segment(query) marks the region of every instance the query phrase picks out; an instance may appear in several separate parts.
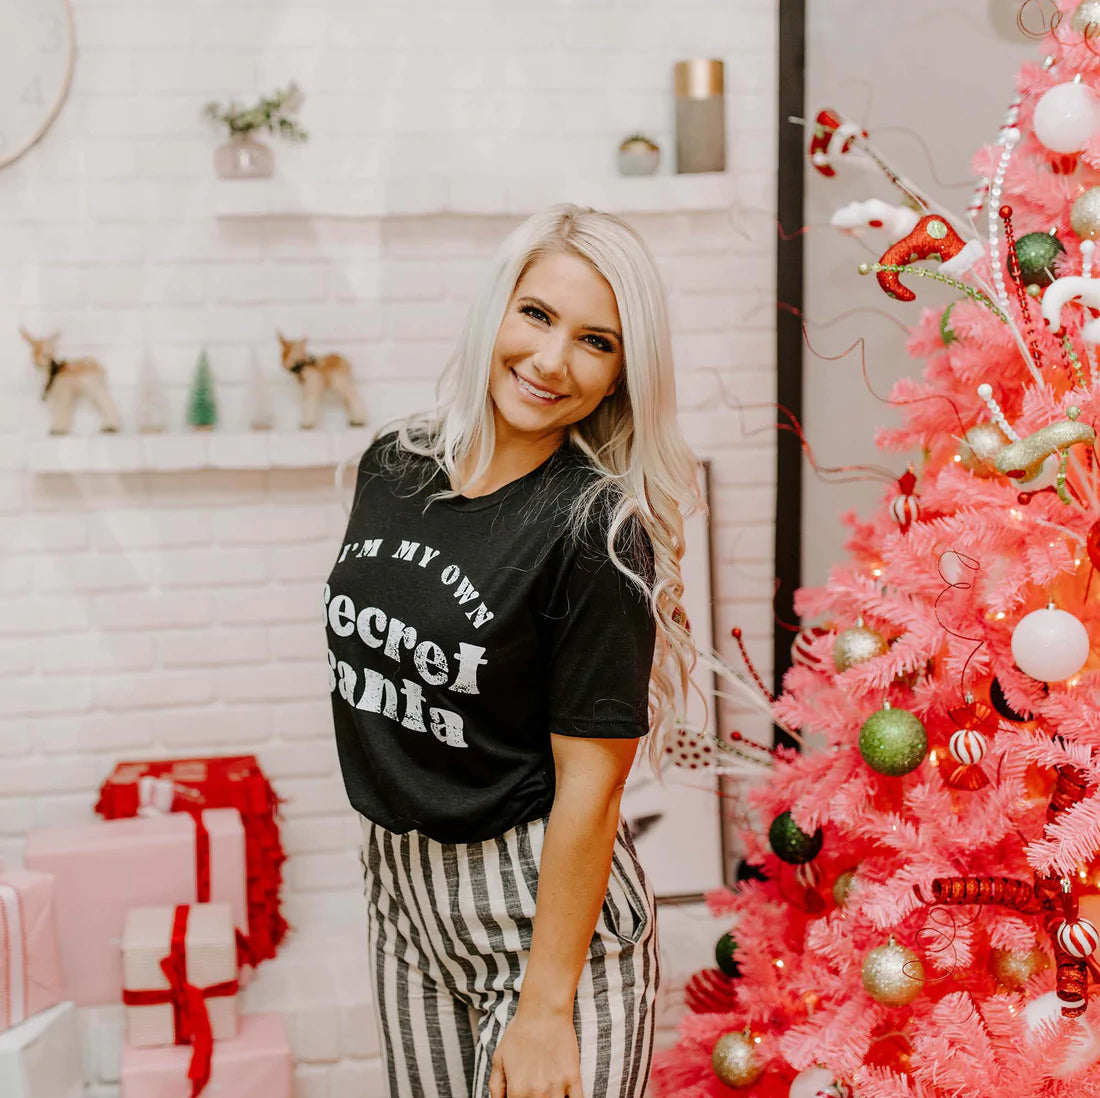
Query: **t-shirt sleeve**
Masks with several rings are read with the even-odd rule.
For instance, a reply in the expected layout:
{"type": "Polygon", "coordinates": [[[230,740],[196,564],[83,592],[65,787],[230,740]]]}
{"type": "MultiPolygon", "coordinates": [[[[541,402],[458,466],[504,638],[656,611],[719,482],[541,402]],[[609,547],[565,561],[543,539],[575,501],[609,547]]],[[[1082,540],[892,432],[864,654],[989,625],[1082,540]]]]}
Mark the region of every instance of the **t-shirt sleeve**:
{"type": "MultiPolygon", "coordinates": [[[[619,571],[608,557],[603,539],[598,539],[598,550],[589,538],[570,553],[553,594],[547,616],[550,642],[548,713],[551,733],[594,738],[635,738],[648,734],[648,690],[655,640],[655,627],[646,596],[619,571]]],[[[642,545],[633,556],[642,558],[640,573],[648,578],[651,571],[651,549],[644,533],[634,540],[642,545]]]]}

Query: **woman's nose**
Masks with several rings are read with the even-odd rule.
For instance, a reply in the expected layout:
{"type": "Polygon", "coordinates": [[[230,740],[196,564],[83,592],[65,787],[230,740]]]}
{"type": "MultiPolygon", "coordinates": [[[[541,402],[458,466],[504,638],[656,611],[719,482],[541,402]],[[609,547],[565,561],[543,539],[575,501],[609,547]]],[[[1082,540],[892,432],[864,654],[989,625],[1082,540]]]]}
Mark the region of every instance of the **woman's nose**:
{"type": "Polygon", "coordinates": [[[568,343],[565,338],[550,334],[540,344],[532,360],[533,364],[538,372],[545,377],[559,377],[564,375],[568,367],[568,343]]]}

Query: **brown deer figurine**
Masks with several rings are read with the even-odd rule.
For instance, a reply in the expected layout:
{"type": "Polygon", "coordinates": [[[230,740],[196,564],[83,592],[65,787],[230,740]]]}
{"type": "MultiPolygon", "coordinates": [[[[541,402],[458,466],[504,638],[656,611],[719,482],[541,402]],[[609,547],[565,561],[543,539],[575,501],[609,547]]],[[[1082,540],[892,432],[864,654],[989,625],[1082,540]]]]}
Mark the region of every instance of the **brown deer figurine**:
{"type": "Polygon", "coordinates": [[[44,373],[43,400],[47,401],[50,415],[50,435],[68,434],[70,428],[74,403],[79,395],[87,397],[100,412],[102,432],[116,432],[120,429],[118,412],[108,390],[105,370],[99,362],[89,357],[65,360],[57,358],[56,347],[60,334],[59,330],[41,339],[36,339],[20,326],[19,332],[31,346],[34,365],[44,373]]]}
{"type": "Polygon", "coordinates": [[[302,397],[300,423],[301,428],[308,429],[315,427],[321,397],[324,390],[329,387],[341,397],[346,407],[349,426],[362,426],[366,420],[364,409],[354,385],[350,363],[344,356],[334,353],[318,357],[308,354],[305,339],[289,340],[277,331],[281,347],[282,365],[297,377],[301,386],[302,397]]]}

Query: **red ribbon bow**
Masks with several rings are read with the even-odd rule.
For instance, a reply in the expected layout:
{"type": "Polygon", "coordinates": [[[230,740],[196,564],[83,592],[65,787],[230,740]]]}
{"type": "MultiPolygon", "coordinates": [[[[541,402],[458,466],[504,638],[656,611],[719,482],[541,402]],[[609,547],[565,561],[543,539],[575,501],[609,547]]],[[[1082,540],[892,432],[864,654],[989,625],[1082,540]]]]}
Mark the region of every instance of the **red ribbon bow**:
{"type": "Polygon", "coordinates": [[[236,979],[200,988],[188,982],[186,974],[186,932],[190,906],[181,904],[175,908],[169,954],[160,960],[160,966],[169,983],[169,989],[147,990],[123,990],[123,1003],[132,1006],[171,1004],[173,1009],[174,1039],[177,1045],[191,1045],[193,1050],[187,1074],[192,1084],[192,1098],[198,1098],[209,1082],[212,1066],[213,1037],[206,1000],[210,998],[225,997],[237,994],[240,982],[236,979]]]}

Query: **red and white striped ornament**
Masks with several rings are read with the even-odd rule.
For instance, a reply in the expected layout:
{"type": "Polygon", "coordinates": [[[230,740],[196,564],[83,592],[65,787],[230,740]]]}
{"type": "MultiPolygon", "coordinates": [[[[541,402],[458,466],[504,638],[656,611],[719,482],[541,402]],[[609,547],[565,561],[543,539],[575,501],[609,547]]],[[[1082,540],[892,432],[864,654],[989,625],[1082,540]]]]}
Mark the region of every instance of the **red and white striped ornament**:
{"type": "Polygon", "coordinates": [[[815,889],[819,887],[822,879],[821,872],[814,861],[798,864],[794,871],[794,878],[799,885],[807,889],[815,889]]]}
{"type": "Polygon", "coordinates": [[[1092,922],[1083,918],[1061,922],[1056,933],[1056,938],[1059,945],[1065,952],[1076,958],[1083,959],[1092,955],[1100,944],[1100,933],[1092,922]]]}
{"type": "Polygon", "coordinates": [[[969,765],[977,764],[985,755],[987,751],[987,742],[982,733],[972,729],[961,729],[952,734],[949,741],[949,751],[953,759],[960,764],[969,765]]]}
{"type": "Polygon", "coordinates": [[[911,495],[899,495],[893,499],[890,508],[890,513],[903,532],[907,531],[911,525],[919,520],[921,512],[918,497],[911,495]]]}
{"type": "Polygon", "coordinates": [[[792,644],[791,653],[793,665],[808,667],[813,670],[823,670],[826,666],[826,660],[812,650],[813,643],[830,632],[827,628],[815,626],[806,626],[799,630],[792,644]]]}

